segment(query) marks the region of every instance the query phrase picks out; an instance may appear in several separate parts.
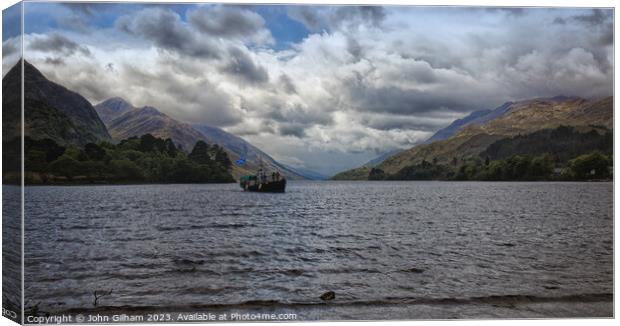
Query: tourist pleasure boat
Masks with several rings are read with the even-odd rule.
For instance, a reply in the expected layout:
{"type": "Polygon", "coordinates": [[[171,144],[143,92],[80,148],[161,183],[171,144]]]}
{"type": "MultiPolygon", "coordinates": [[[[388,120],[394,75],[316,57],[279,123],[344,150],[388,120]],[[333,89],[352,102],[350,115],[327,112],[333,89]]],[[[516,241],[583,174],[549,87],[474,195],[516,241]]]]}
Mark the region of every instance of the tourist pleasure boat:
{"type": "Polygon", "coordinates": [[[262,168],[258,170],[257,175],[248,175],[240,177],[240,186],[244,191],[261,192],[270,192],[281,193],[285,192],[286,183],[286,179],[278,172],[274,172],[270,174],[265,173],[262,168]]]}

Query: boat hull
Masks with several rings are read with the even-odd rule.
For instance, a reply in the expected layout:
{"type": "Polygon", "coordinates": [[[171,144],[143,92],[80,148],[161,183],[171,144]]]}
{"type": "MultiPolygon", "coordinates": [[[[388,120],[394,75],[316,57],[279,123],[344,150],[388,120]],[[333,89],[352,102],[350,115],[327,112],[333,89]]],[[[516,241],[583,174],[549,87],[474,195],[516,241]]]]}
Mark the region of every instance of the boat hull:
{"type": "Polygon", "coordinates": [[[246,183],[243,187],[244,191],[257,192],[262,192],[281,193],[285,192],[286,184],[286,180],[282,178],[282,180],[263,183],[250,185],[246,183]]]}

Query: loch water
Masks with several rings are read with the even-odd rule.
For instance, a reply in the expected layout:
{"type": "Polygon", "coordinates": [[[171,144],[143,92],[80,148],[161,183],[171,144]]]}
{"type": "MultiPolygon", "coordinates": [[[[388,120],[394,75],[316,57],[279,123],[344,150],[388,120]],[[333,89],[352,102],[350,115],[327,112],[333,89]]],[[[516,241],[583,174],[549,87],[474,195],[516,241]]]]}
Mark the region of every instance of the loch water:
{"type": "Polygon", "coordinates": [[[613,183],[481,182],[330,182],[290,181],[285,194],[245,193],[235,184],[183,185],[58,186],[27,186],[25,192],[25,300],[39,311],[57,312],[114,307],[124,310],[140,309],[186,311],[217,309],[296,312],[298,319],[376,319],[583,316],[612,316],[613,283],[613,183]],[[325,291],[334,291],[336,298],[326,304],[319,298],[325,291]],[[111,291],[94,305],[93,292],[111,291]]]}

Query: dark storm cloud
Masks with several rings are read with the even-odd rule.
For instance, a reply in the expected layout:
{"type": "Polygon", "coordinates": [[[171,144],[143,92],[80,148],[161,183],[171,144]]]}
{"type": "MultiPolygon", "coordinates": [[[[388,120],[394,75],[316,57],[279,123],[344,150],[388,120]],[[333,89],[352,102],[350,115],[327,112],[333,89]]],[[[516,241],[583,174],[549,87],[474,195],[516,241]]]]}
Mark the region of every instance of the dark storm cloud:
{"type": "Polygon", "coordinates": [[[524,15],[526,11],[525,12],[525,8],[513,7],[492,7],[490,8],[486,8],[483,10],[490,12],[501,12],[509,14],[507,15],[519,16],[524,15]]]}
{"type": "Polygon", "coordinates": [[[309,6],[292,6],[288,11],[288,15],[292,18],[300,22],[310,30],[317,30],[321,28],[321,20],[318,14],[315,9],[309,6]]]}
{"type": "Polygon", "coordinates": [[[565,18],[561,17],[557,17],[553,20],[553,24],[564,25],[567,23],[565,18]]]}
{"type": "Polygon", "coordinates": [[[298,126],[303,126],[310,127],[314,125],[329,125],[333,123],[333,118],[329,113],[318,110],[314,110],[302,107],[301,105],[295,105],[287,106],[280,103],[277,99],[273,99],[268,103],[271,110],[264,113],[262,117],[272,121],[286,123],[294,123],[298,126]]]}
{"type": "Polygon", "coordinates": [[[203,38],[197,35],[182,22],[180,16],[171,10],[160,7],[151,7],[143,10],[131,16],[122,16],[116,22],[116,27],[120,30],[133,35],[141,37],[153,42],[157,46],[163,49],[194,57],[207,58],[220,58],[220,51],[217,45],[207,38],[203,38]]]}
{"type": "Polygon", "coordinates": [[[352,27],[360,25],[364,25],[380,27],[386,16],[384,8],[377,6],[349,6],[327,7],[291,6],[288,11],[289,16],[305,25],[308,30],[315,31],[322,29],[335,29],[343,27],[352,27]]]}
{"type": "Polygon", "coordinates": [[[596,9],[592,9],[589,14],[577,15],[573,17],[574,20],[591,26],[598,25],[602,24],[608,20],[612,18],[612,11],[610,10],[596,9]]]}
{"type": "Polygon", "coordinates": [[[72,2],[74,3],[61,3],[61,5],[69,9],[74,12],[81,14],[87,15],[88,16],[92,16],[97,10],[101,9],[96,7],[101,6],[101,4],[91,3],[78,3],[72,2]]]}
{"type": "Polygon", "coordinates": [[[279,77],[279,81],[280,85],[284,91],[288,94],[296,94],[297,90],[295,85],[291,78],[287,75],[283,74],[279,77]]]}
{"type": "Polygon", "coordinates": [[[69,56],[78,53],[88,56],[91,54],[87,47],[82,46],[66,37],[56,33],[51,34],[37,36],[32,39],[29,44],[28,49],[32,50],[69,56]]]}
{"type": "Polygon", "coordinates": [[[599,38],[599,41],[601,45],[613,45],[614,30],[613,23],[607,23],[607,24],[603,26],[603,29],[599,38]]]}
{"type": "Polygon", "coordinates": [[[202,7],[188,12],[187,16],[190,23],[198,30],[209,35],[225,37],[246,37],[259,31],[264,27],[265,21],[261,16],[251,11],[235,6],[217,6],[213,8],[202,7]]]}
{"type": "Polygon", "coordinates": [[[464,103],[466,99],[449,96],[443,96],[449,94],[441,94],[434,92],[427,92],[415,90],[403,89],[391,86],[387,87],[370,87],[366,85],[360,85],[354,86],[350,85],[345,87],[351,105],[355,110],[367,112],[398,114],[422,114],[444,109],[448,108],[452,111],[465,112],[473,109],[473,107],[464,103]]]}
{"type": "Polygon", "coordinates": [[[252,84],[259,84],[268,82],[269,76],[266,69],[253,61],[249,55],[237,47],[233,47],[228,49],[229,62],[224,67],[222,71],[238,78],[244,82],[252,84]]]}
{"type": "Polygon", "coordinates": [[[48,57],[46,58],[45,59],[45,63],[56,66],[63,65],[65,64],[65,62],[62,58],[54,57],[48,57]]]}
{"type": "Polygon", "coordinates": [[[82,33],[89,33],[93,31],[91,23],[94,18],[103,11],[104,11],[116,5],[115,4],[109,3],[79,3],[74,2],[70,3],[60,3],[61,6],[68,9],[69,13],[64,13],[57,18],[57,23],[61,26],[68,29],[82,33]]]}
{"type": "Polygon", "coordinates": [[[569,21],[584,24],[590,26],[604,25],[605,24],[613,21],[613,12],[608,9],[600,9],[591,9],[588,13],[584,14],[567,17],[556,17],[553,21],[554,24],[562,25],[566,25],[569,21]]]}
{"type": "Polygon", "coordinates": [[[306,127],[300,124],[290,123],[281,123],[279,126],[278,130],[280,135],[285,136],[292,136],[298,138],[303,138],[307,135],[304,128],[306,127]]]}
{"type": "Polygon", "coordinates": [[[383,7],[375,6],[345,6],[337,9],[334,15],[331,16],[332,24],[336,24],[338,25],[344,23],[351,22],[359,24],[366,24],[379,27],[385,18],[386,15],[383,7]]]}
{"type": "Polygon", "coordinates": [[[348,37],[347,40],[347,51],[354,57],[354,61],[356,62],[360,60],[362,58],[363,54],[363,50],[361,46],[358,41],[357,41],[352,37],[348,37]]]}

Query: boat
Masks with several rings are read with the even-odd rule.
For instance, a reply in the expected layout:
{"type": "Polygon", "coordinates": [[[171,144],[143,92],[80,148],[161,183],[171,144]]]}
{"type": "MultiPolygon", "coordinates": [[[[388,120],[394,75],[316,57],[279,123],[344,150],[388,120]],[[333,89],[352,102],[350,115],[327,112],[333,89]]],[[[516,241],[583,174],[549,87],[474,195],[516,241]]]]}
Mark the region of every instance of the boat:
{"type": "Polygon", "coordinates": [[[255,175],[248,175],[240,177],[240,186],[244,191],[257,192],[264,192],[281,193],[285,192],[286,184],[286,179],[278,172],[274,172],[270,174],[264,172],[264,171],[261,167],[255,175]]]}

